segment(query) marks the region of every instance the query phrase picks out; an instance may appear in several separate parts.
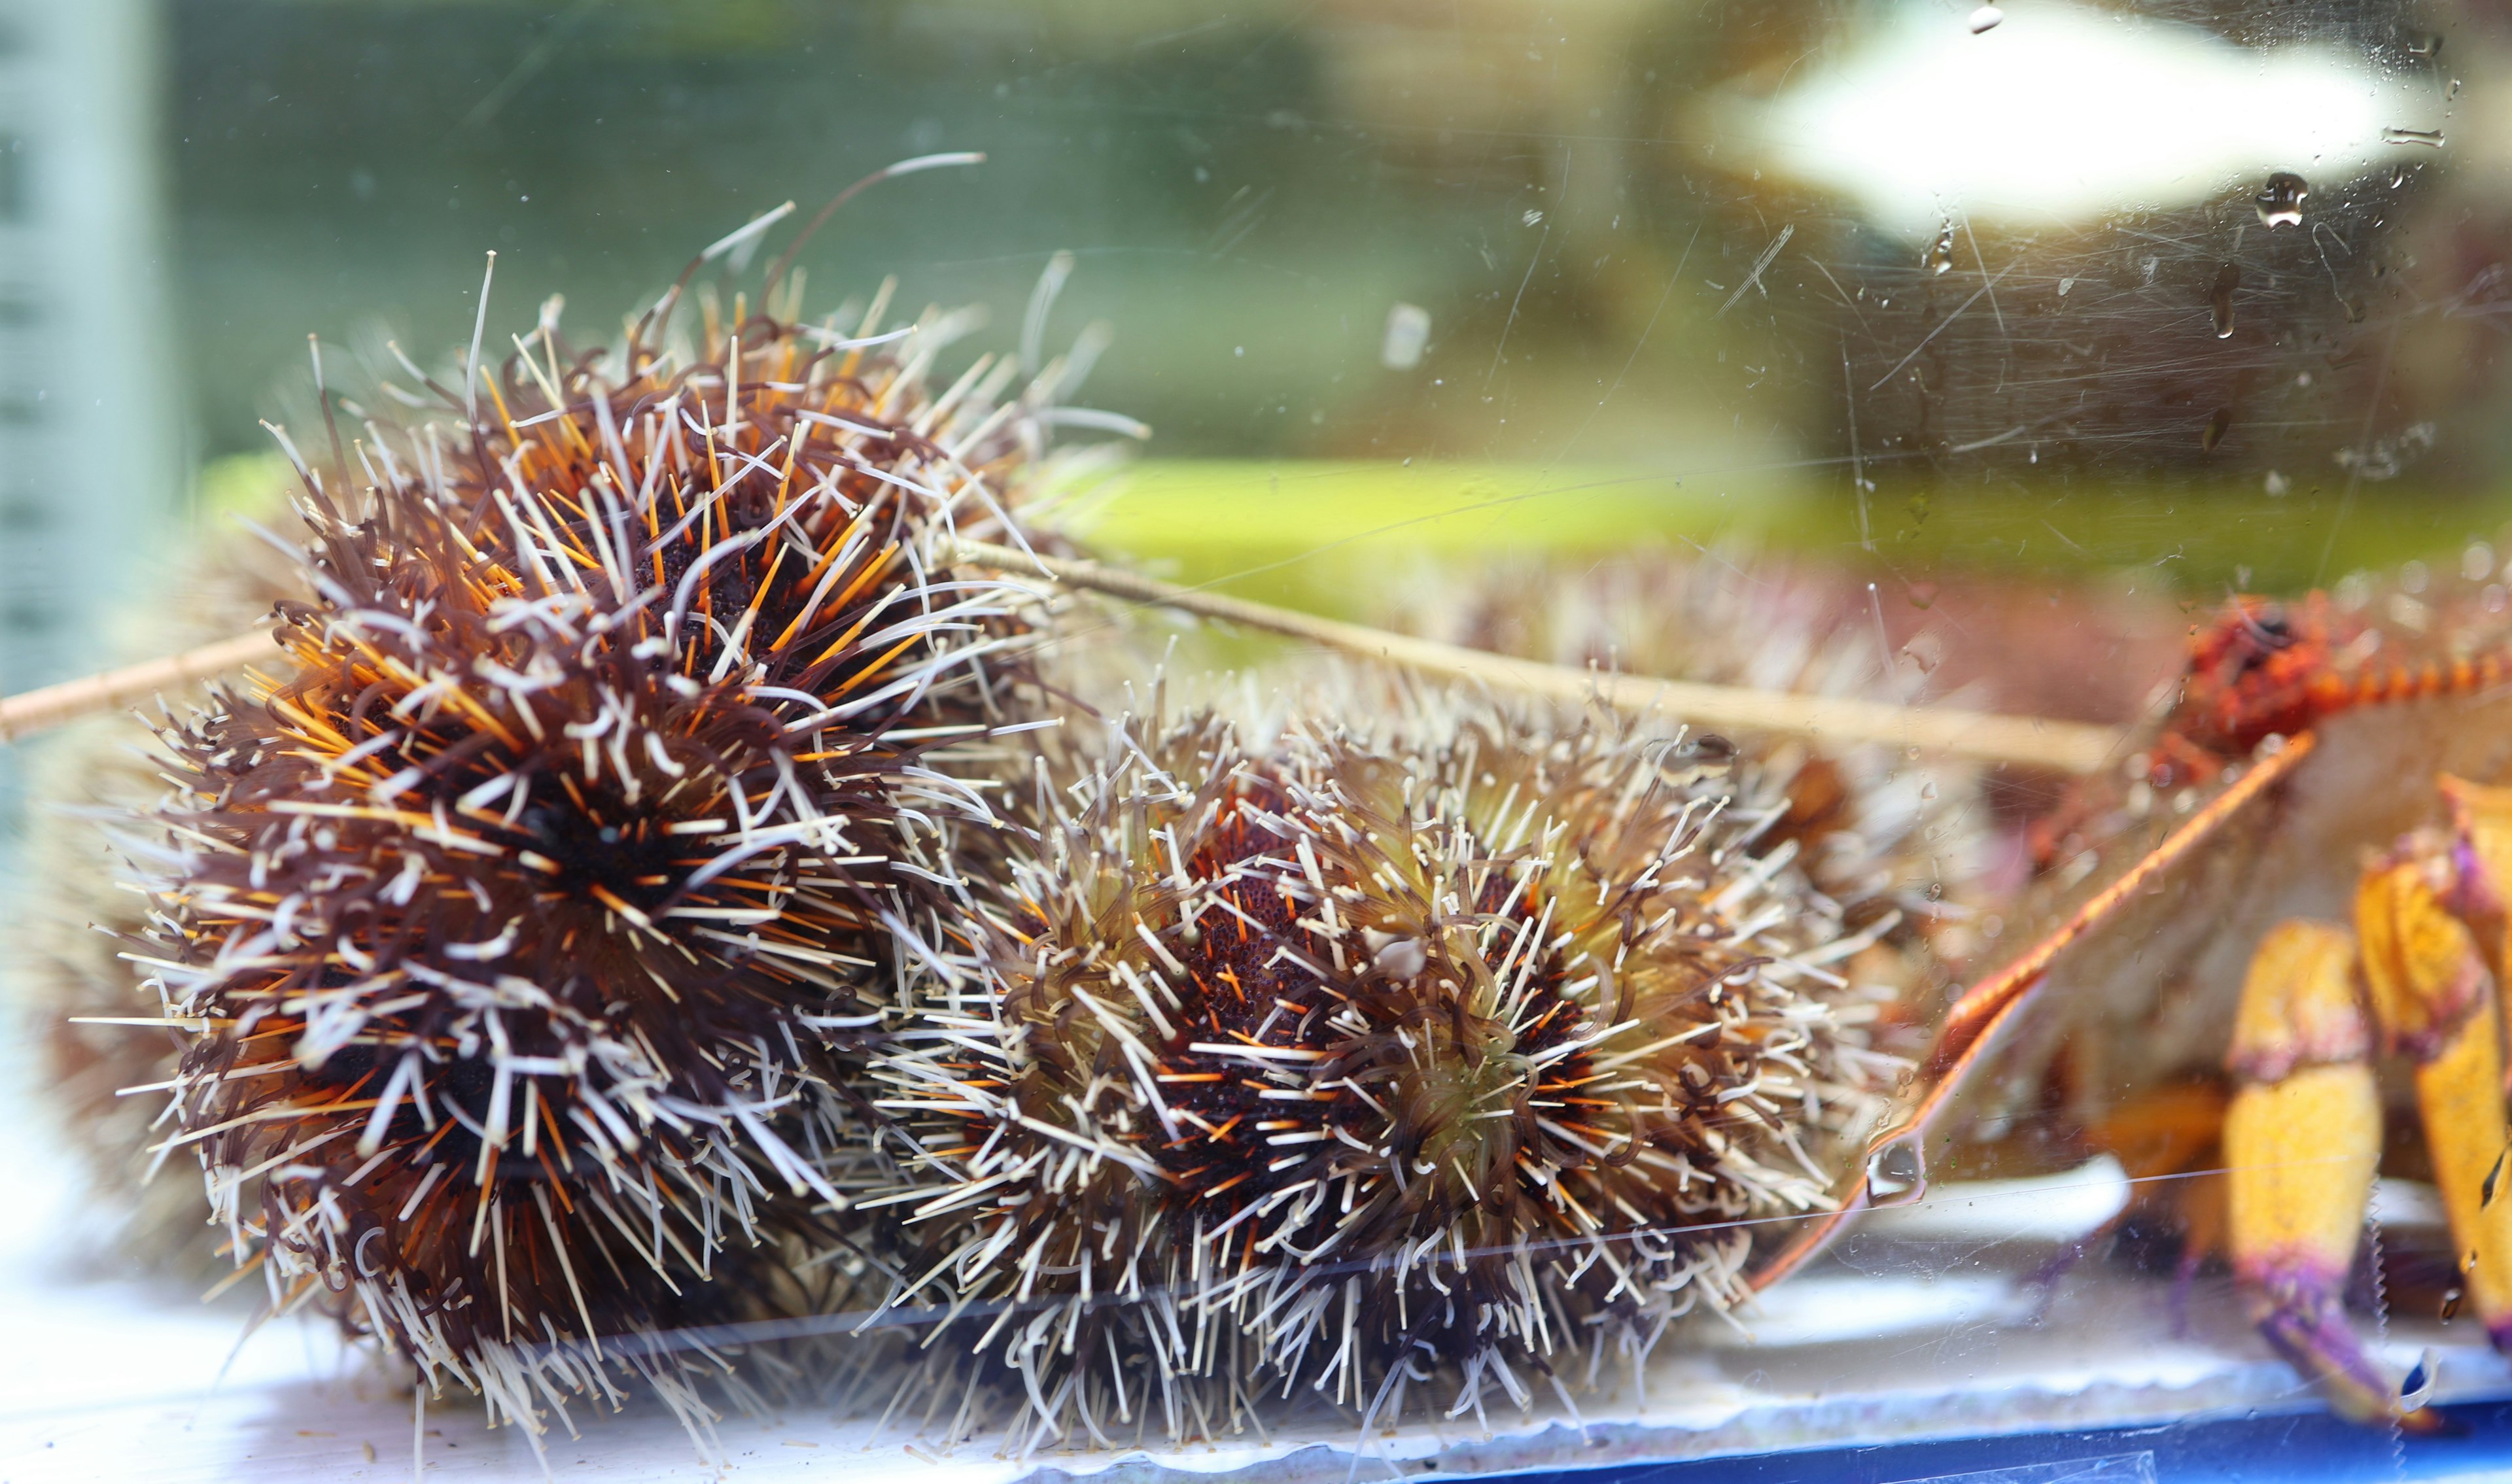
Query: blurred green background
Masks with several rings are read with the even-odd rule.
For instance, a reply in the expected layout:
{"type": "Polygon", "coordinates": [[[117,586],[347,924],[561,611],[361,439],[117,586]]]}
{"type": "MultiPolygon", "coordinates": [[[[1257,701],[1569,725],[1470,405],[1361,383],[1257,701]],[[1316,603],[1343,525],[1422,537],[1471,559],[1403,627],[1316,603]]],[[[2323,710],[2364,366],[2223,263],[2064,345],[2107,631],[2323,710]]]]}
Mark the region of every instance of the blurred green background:
{"type": "MultiPolygon", "coordinates": [[[[1735,530],[1917,574],[1948,563],[2051,572],[2151,564],[2182,587],[2296,586],[2453,541],[2492,524],[2500,425],[2486,178],[2457,185],[2432,150],[2355,184],[2320,182],[2306,232],[2270,233],[2253,218],[2249,178],[2096,219],[1906,241],[1862,220],[1856,204],[1766,176],[1749,131],[1724,130],[1703,101],[1849,62],[1877,6],[1365,0],[1221,5],[1165,0],[654,4],[651,0],[180,0],[164,12],[169,224],[185,403],[199,458],[265,448],[255,421],[297,405],[308,332],[371,358],[386,333],[425,355],[467,335],[482,251],[496,249],[503,318],[563,291],[577,326],[612,324],[712,238],[785,198],[811,204],[879,164],[933,150],[983,149],[987,166],[893,183],[859,199],[805,254],[823,303],[898,272],[907,300],[988,305],[1001,341],[1051,253],[1077,254],[1057,332],[1103,320],[1116,333],[1087,398],[1156,428],[1135,492],[1110,513],[1109,539],[1218,573],[1399,523],[1404,543],[1564,542],[1599,546],[1735,530]],[[2206,312],[2218,274],[2247,266],[2238,335],[2218,337],[2206,312]],[[1428,312],[1419,364],[1388,365],[1389,317],[1398,303],[1428,312]],[[2386,437],[2417,457],[2348,458],[2386,437]]],[[[2382,66],[2418,64],[2404,7],[2324,18],[2328,37],[2382,66]]],[[[2237,40],[2270,12],[2238,6],[2162,13],[2237,40]]],[[[2452,62],[2487,81],[2491,38],[2469,20],[2452,62]]]]}

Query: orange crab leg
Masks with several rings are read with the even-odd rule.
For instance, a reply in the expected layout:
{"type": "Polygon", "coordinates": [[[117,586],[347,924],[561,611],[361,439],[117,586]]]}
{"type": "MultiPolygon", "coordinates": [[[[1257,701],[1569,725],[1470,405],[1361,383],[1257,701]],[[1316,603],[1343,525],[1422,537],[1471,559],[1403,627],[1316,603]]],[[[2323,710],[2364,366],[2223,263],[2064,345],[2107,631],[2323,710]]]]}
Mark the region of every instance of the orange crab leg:
{"type": "Polygon", "coordinates": [[[2371,1061],[2372,1034],[2353,981],[2354,940],[2343,926],[2291,919],[2272,929],[2250,962],[2226,1064],[2237,1084],[2223,1122],[2230,1245],[2235,1277],[2259,1333],[2344,1414],[2359,1420],[2404,1420],[2393,1388],[2368,1359],[2343,1315],[2342,1295],[2356,1251],[2381,1148],[2381,1110],[2371,1061]]]}
{"type": "Polygon", "coordinates": [[[2357,916],[2366,987],[2389,1047],[2412,1058],[2420,1117],[2450,1227],[2463,1258],[2463,1286],[2498,1349],[2512,1344],[2512,1203],[2492,1199],[2507,1140],[2503,1083],[2502,1027],[2495,987],[2475,935],[2446,902],[2443,892],[2458,884],[2453,861],[2439,852],[2421,852],[2370,870],[2358,891],[2357,916]]]}
{"type": "Polygon", "coordinates": [[[1822,1252],[1854,1216],[1875,1204],[1872,1172],[1897,1158],[1916,1184],[1925,1171],[1921,1143],[1997,1040],[1995,1033],[2016,1015],[2061,952],[2206,842],[2223,825],[2292,773],[2313,750],[2315,738],[2306,733],[2293,737],[2196,812],[2153,850],[2021,955],[1965,992],[1949,1012],[1918,1077],[1919,1095],[1907,1113],[1870,1139],[1864,1160],[1849,1174],[1832,1209],[1812,1218],[1789,1241],[1770,1254],[1746,1280],[1754,1292],[1769,1287],[1822,1252]]]}
{"type": "Polygon", "coordinates": [[[2217,830],[2288,776],[2314,750],[2315,736],[2307,732],[2293,738],[2201,808],[2152,851],[2018,958],[1966,992],[1951,1009],[1923,1074],[1936,1088],[1930,1107],[1962,1081],[1978,1055],[1986,1029],[2005,1008],[2050,969],[2058,955],[2203,844],[2217,830]]]}

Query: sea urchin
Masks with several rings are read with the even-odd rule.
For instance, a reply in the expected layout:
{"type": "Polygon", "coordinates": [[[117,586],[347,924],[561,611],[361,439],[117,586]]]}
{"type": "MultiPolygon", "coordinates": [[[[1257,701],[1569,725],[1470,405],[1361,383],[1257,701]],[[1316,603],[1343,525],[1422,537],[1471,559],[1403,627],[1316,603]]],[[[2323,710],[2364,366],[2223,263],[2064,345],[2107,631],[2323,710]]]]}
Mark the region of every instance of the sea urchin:
{"type": "Polygon", "coordinates": [[[987,669],[1023,642],[1015,589],[948,575],[952,532],[998,533],[1021,454],[1012,414],[978,372],[928,398],[919,338],[800,328],[757,315],[708,329],[714,356],[680,365],[634,335],[617,357],[569,351],[549,313],[484,396],[428,383],[453,423],[367,427],[328,482],[301,462],[314,602],[281,605],[279,636],[295,677],[232,694],[163,734],[176,763],[147,964],[169,1020],[193,1035],[171,1084],[172,1148],[196,1151],[237,1263],[265,1271],[275,1308],[314,1302],[530,1425],[569,1393],[616,1397],[608,1368],[639,1370],[694,1425],[707,1414],[687,1381],[721,1356],[636,1343],[653,1328],[736,1316],[770,1302],[775,1273],[737,1291],[706,1282],[715,1264],[818,1228],[854,1149],[843,1066],[876,1014],[886,963],[956,900],[957,877],[934,843],[945,815],[986,807],[931,752],[1003,722],[987,669]]]}
{"type": "Polygon", "coordinates": [[[1832,969],[1894,926],[1880,916],[1853,934],[1801,872],[1794,840],[1755,850],[1780,811],[1739,809],[1724,767],[1669,766],[1664,745],[1599,722],[1561,733],[1462,704],[1454,716],[1421,707],[1381,735],[1298,727],[1253,754],[1209,719],[1141,736],[1117,727],[1105,753],[1039,785],[1028,807],[1035,840],[983,947],[981,988],[937,984],[874,1067],[917,1147],[909,1185],[875,1199],[905,1207],[916,1265],[897,1299],[952,1315],[939,1341],[1016,1377],[1032,1435],[1093,1434],[1156,1411],[1170,1435],[1209,1434],[1257,1388],[1308,1386],[1369,1414],[1399,1406],[1406,1386],[1446,1376],[1464,1412],[1495,1386],[1522,1404],[1565,1355],[1641,1354],[1676,1313],[1738,1298],[1756,1221],[1825,1207],[1828,1147],[1874,1113],[1893,1063],[1865,1047],[1858,1023],[1874,1005],[1832,969]]]}

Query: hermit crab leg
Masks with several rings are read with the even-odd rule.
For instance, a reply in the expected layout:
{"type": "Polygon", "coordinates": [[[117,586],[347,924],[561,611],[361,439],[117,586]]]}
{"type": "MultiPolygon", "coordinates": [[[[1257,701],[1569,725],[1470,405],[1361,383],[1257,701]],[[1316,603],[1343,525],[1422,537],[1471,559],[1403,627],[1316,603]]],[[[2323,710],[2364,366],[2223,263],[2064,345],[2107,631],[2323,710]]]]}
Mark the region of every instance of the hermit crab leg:
{"type": "Polygon", "coordinates": [[[2427,849],[2369,870],[2359,889],[2356,910],[2365,986],[2389,1048],[2412,1059],[2420,1119],[2451,1230],[2463,1261],[2462,1284],[2497,1348],[2512,1343],[2512,1203],[2493,1200],[2507,1143],[2501,1017],[2494,980],[2475,935],[2442,892],[2466,897],[2456,861],[2438,850],[2427,849]]]}
{"type": "Polygon", "coordinates": [[[1762,1263],[1747,1280],[1755,1291],[1769,1287],[1825,1250],[1854,1216],[1877,1204],[1913,1199],[1924,1190],[1924,1144],[1933,1127],[1997,1041],[1996,1032],[2017,1015],[2060,954],[2209,840],[2223,825],[2290,775],[2312,751],[2315,738],[2306,733],[2290,738],[2195,813],[2157,847],[2020,957],[1968,990],[1949,1011],[1936,1042],[1913,1082],[1918,1095],[1906,1113],[1870,1139],[1864,1161],[1846,1174],[1832,1209],[1810,1219],[1807,1226],[1762,1263]]]}
{"type": "Polygon", "coordinates": [[[2274,927],[2250,961],[2226,1064],[2237,1083],[2221,1134],[2229,1188],[2229,1234],[2236,1282],[2261,1335],[2342,1412],[2359,1420],[2428,1418],[2430,1413],[2401,1411],[2393,1388],[2364,1354],[2341,1305],[2380,1153],[2381,1113],[2371,1057],[2373,1035],[2354,983],[2355,941],[2343,926],[2297,919],[2274,927]]]}

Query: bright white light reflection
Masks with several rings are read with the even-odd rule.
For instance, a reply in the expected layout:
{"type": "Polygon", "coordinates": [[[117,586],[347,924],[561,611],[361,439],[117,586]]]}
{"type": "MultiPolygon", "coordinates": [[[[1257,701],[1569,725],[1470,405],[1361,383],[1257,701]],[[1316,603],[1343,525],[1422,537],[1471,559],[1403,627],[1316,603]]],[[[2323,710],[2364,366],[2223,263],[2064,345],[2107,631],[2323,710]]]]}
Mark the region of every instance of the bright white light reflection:
{"type": "Polygon", "coordinates": [[[2433,103],[2419,105],[2407,83],[2379,78],[2368,58],[2307,44],[2250,51],[2195,27],[2042,0],[2014,0],[1995,28],[1974,34],[1959,9],[1912,0],[1883,29],[1853,44],[1839,62],[1799,80],[1766,104],[1724,110],[1731,131],[1750,137],[1758,165],[1852,197],[1877,225],[1918,239],[1953,216],[2023,226],[2080,222],[2113,211],[2181,205],[2278,170],[2294,171],[2322,189],[2403,148],[2383,141],[2384,126],[2421,126],[2433,103]]]}

